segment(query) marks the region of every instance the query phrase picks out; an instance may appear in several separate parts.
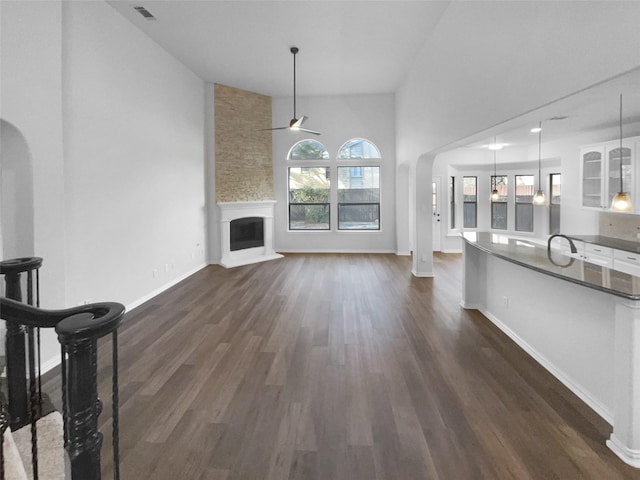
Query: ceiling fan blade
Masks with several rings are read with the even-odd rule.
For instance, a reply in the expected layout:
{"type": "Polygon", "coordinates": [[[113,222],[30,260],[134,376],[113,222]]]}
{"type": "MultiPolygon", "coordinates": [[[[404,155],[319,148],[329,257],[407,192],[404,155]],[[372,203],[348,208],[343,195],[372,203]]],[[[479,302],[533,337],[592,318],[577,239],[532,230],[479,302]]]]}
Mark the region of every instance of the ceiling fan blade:
{"type": "Polygon", "coordinates": [[[317,135],[321,135],[321,132],[309,129],[303,128],[299,128],[296,130],[317,135]]]}
{"type": "Polygon", "coordinates": [[[291,128],[289,127],[275,127],[273,128],[261,129],[258,131],[264,131],[281,130],[287,130],[291,128]]]}

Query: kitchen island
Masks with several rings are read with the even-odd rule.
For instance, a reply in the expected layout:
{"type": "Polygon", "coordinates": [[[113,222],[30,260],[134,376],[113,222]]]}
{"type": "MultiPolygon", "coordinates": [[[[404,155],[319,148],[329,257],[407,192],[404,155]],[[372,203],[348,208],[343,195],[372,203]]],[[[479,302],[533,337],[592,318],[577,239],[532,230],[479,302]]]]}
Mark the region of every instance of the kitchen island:
{"type": "Polygon", "coordinates": [[[632,275],[580,260],[525,240],[487,232],[467,232],[463,234],[464,270],[462,308],[479,310],[614,427],[607,444],[625,463],[640,468],[640,278],[632,275]]]}

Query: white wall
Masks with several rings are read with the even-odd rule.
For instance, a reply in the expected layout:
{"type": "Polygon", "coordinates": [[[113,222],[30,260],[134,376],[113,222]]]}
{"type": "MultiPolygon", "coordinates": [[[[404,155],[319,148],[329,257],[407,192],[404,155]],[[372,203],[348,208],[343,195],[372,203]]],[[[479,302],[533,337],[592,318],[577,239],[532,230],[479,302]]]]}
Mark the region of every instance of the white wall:
{"type": "MultiPolygon", "coordinates": [[[[364,95],[358,96],[324,97],[303,97],[297,99],[297,114],[311,117],[304,126],[322,132],[320,136],[276,130],[273,135],[274,187],[277,201],[275,217],[274,248],[278,251],[396,252],[395,205],[396,198],[395,185],[395,116],[393,95],[364,95]],[[287,196],[288,186],[287,155],[291,147],[300,140],[312,137],[324,145],[329,150],[332,180],[336,178],[336,156],[342,144],[353,138],[364,138],[372,142],[379,148],[382,158],[380,175],[381,181],[381,232],[354,232],[336,231],[337,213],[332,209],[331,216],[332,230],[320,232],[288,231],[288,205],[287,196]]],[[[273,126],[287,125],[292,115],[292,98],[273,98],[272,108],[273,126]]]]}
{"type": "MultiPolygon", "coordinates": [[[[423,153],[432,152],[586,87],[639,66],[638,48],[640,35],[636,19],[640,17],[640,2],[452,2],[432,35],[416,58],[413,66],[396,95],[397,133],[397,162],[415,164],[423,153]]],[[[408,244],[409,227],[408,208],[399,201],[398,219],[400,244],[408,244]]],[[[424,178],[416,176],[417,188],[427,185],[424,178]]],[[[407,190],[407,186],[398,186],[399,190],[407,190]]]]}
{"type": "MultiPolygon", "coordinates": [[[[45,258],[41,272],[41,305],[47,309],[72,306],[86,300],[110,300],[132,306],[204,265],[206,207],[204,197],[204,82],[103,2],[68,2],[52,1],[20,2],[2,1],[1,119],[14,126],[26,142],[33,168],[34,254],[45,258]]],[[[44,335],[42,360],[49,366],[60,355],[55,335],[44,335]]]]}
{"type": "Polygon", "coordinates": [[[129,305],[204,264],[206,209],[204,193],[204,82],[132,25],[111,7],[101,2],[64,2],[64,125],[67,232],[67,303],[73,304],[88,300],[113,300],[129,305]]]}
{"type": "MultiPolygon", "coordinates": [[[[64,181],[62,127],[62,72],[61,68],[62,48],[62,13],[60,1],[13,2],[3,0],[0,4],[1,18],[0,60],[1,64],[0,93],[2,100],[0,107],[0,118],[15,128],[15,134],[27,145],[19,148],[21,161],[30,161],[33,181],[33,238],[30,242],[24,238],[25,232],[3,232],[3,237],[13,237],[32,244],[32,255],[43,257],[44,261],[40,274],[40,296],[42,306],[49,308],[61,308],[66,306],[64,202],[64,181]]],[[[45,331],[42,335],[42,358],[46,361],[59,355],[59,346],[53,331],[45,331]]],[[[2,213],[8,210],[16,212],[22,207],[3,204],[2,213]]],[[[10,153],[3,152],[3,164],[10,153]]],[[[7,251],[7,255],[11,255],[16,252],[7,251]]]]}

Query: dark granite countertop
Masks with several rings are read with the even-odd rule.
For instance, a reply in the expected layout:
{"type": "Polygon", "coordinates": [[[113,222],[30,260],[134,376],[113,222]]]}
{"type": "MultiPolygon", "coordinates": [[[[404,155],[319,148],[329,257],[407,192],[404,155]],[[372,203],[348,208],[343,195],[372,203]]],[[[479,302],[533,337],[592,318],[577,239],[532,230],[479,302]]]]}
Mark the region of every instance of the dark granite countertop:
{"type": "Polygon", "coordinates": [[[567,234],[567,236],[573,239],[589,243],[634,253],[640,254],[640,242],[636,242],[618,239],[616,238],[597,235],[579,235],[567,234]]]}
{"type": "MultiPolygon", "coordinates": [[[[640,278],[632,275],[597,265],[564,255],[556,250],[552,250],[550,255],[545,247],[531,241],[513,238],[506,235],[483,232],[465,232],[461,235],[465,242],[492,255],[533,270],[590,288],[631,300],[640,300],[640,278]]],[[[587,237],[570,236],[578,240],[582,240],[587,237]]]]}

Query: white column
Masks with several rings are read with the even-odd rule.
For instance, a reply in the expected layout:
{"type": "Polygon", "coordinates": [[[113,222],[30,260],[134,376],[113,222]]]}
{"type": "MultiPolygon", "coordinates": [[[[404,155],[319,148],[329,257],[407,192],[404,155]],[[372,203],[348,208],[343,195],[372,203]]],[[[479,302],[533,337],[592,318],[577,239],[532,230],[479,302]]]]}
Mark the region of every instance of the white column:
{"type": "Polygon", "coordinates": [[[614,368],[614,416],[613,431],[606,445],[613,451],[626,463],[640,469],[640,301],[618,299],[615,308],[615,345],[614,368]]]}

